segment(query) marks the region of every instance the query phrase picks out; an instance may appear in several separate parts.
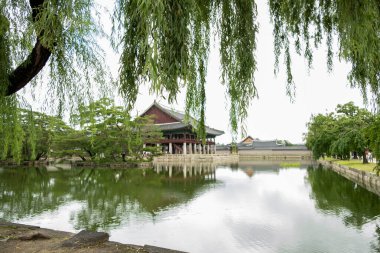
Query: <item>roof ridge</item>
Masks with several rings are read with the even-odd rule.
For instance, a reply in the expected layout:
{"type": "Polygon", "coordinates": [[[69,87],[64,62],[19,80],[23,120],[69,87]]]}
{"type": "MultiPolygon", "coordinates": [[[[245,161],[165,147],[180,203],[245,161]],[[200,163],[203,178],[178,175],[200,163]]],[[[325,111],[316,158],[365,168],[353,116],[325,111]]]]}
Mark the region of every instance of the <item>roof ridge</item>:
{"type": "Polygon", "coordinates": [[[155,103],[165,109],[178,113],[184,114],[185,116],[185,112],[179,110],[173,109],[168,106],[160,104],[159,103],[155,101],[155,103]]]}
{"type": "MultiPolygon", "coordinates": [[[[175,119],[179,121],[177,122],[172,122],[175,123],[180,123],[185,124],[185,123],[195,128],[196,126],[194,125],[199,123],[200,122],[191,115],[189,115],[190,119],[186,120],[186,113],[181,111],[178,111],[174,109],[168,108],[168,106],[163,105],[154,100],[154,102],[140,115],[142,115],[149,110],[152,106],[156,106],[163,111],[168,114],[175,119]],[[178,114],[180,115],[175,115],[178,114]]],[[[213,130],[219,133],[219,134],[223,134],[225,132],[224,131],[216,129],[217,128],[212,128],[209,126],[205,124],[205,127],[211,130],[213,130]]]]}

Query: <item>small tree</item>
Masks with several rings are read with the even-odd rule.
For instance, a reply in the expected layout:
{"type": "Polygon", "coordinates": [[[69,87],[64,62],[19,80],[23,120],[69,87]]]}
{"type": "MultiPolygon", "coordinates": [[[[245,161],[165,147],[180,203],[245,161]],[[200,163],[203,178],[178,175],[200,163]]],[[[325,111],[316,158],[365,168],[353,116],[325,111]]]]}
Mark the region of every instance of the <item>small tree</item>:
{"type": "Polygon", "coordinates": [[[331,151],[330,149],[331,145],[336,139],[336,120],[333,114],[331,113],[325,115],[319,114],[315,116],[312,116],[310,121],[307,125],[308,131],[305,137],[307,147],[312,150],[314,159],[318,159],[326,154],[327,155],[331,155],[331,151]]]}
{"type": "Polygon", "coordinates": [[[375,156],[377,161],[377,166],[376,164],[375,170],[379,175],[380,171],[380,116],[378,113],[374,118],[373,122],[372,123],[367,129],[367,133],[369,137],[369,145],[375,156]]]}
{"type": "Polygon", "coordinates": [[[352,101],[343,105],[338,105],[334,113],[332,113],[325,115],[320,114],[313,116],[308,124],[308,131],[305,138],[307,147],[313,151],[313,156],[317,159],[325,154],[329,155],[333,154],[342,159],[350,159],[350,152],[360,152],[363,156],[363,163],[368,163],[366,155],[366,151],[369,145],[369,138],[367,133],[367,129],[371,124],[373,117],[370,112],[365,109],[362,109],[354,105],[352,101]]]}
{"type": "Polygon", "coordinates": [[[76,125],[83,130],[74,132],[65,139],[56,140],[58,145],[69,153],[76,154],[84,160],[86,155],[93,160],[110,160],[117,161],[119,160],[126,161],[128,156],[136,158],[140,158],[144,143],[159,139],[162,135],[158,128],[154,126],[151,118],[139,117],[133,120],[124,107],[114,105],[113,101],[105,97],[86,106],[80,106],[78,114],[72,116],[76,125]]]}
{"type": "Polygon", "coordinates": [[[27,110],[20,109],[20,113],[21,117],[22,127],[25,134],[25,138],[23,144],[23,160],[39,160],[42,158],[47,158],[50,153],[52,149],[52,143],[54,138],[63,138],[69,134],[72,130],[63,120],[58,117],[52,116],[38,112],[34,112],[27,110]]]}

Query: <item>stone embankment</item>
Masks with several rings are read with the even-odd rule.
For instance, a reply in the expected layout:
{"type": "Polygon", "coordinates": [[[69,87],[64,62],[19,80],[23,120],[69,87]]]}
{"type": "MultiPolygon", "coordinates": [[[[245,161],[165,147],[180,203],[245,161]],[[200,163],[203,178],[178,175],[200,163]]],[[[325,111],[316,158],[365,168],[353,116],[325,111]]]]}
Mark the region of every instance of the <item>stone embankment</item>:
{"type": "Polygon", "coordinates": [[[215,163],[222,162],[238,162],[239,160],[239,156],[237,155],[223,154],[189,154],[185,155],[179,154],[168,154],[160,156],[154,157],[153,161],[154,163],[161,162],[211,162],[215,163]]]}
{"type": "Polygon", "coordinates": [[[102,232],[82,231],[77,234],[41,228],[37,226],[32,226],[8,222],[0,220],[0,251],[3,253],[10,253],[17,252],[30,253],[34,252],[59,253],[79,252],[84,253],[109,253],[113,252],[134,253],[181,253],[181,251],[177,251],[148,245],[143,246],[123,244],[115,242],[109,241],[109,234],[102,232]]]}
{"type": "Polygon", "coordinates": [[[72,162],[72,167],[80,167],[99,168],[151,168],[152,166],[152,162],[136,162],[132,163],[128,162],[103,163],[99,163],[88,161],[83,162],[83,161],[72,162]]]}
{"type": "Polygon", "coordinates": [[[354,182],[366,189],[380,196],[380,177],[373,173],[368,172],[349,167],[328,161],[324,161],[322,160],[317,162],[321,163],[320,164],[327,168],[331,169],[337,173],[354,182]]]}

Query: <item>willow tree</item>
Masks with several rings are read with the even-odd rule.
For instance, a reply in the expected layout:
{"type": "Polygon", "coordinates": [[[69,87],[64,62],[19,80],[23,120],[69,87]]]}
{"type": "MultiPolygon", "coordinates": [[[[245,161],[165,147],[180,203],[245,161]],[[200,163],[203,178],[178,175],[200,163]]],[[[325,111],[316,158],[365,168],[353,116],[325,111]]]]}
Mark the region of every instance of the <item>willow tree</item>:
{"type": "MultiPolygon", "coordinates": [[[[249,104],[257,95],[254,77],[257,65],[255,55],[258,27],[256,2],[251,0],[115,0],[112,40],[115,49],[120,52],[120,66],[118,79],[116,83],[130,109],[134,104],[141,84],[148,83],[153,93],[166,96],[172,103],[181,89],[186,89],[186,113],[197,117],[199,135],[204,136],[205,108],[206,96],[205,91],[208,56],[212,34],[218,38],[221,64],[221,80],[227,96],[230,110],[230,124],[235,135],[247,116],[249,104]]],[[[109,89],[112,82],[106,82],[102,55],[98,49],[97,35],[102,37],[94,0],[0,0],[0,54],[1,112],[18,120],[12,109],[17,105],[16,92],[39,76],[50,77],[47,85],[49,93],[58,103],[59,108],[65,105],[75,105],[78,100],[86,99],[94,87],[109,89]]],[[[294,87],[291,66],[291,45],[295,44],[295,51],[305,56],[311,68],[314,48],[327,43],[327,67],[332,70],[333,57],[337,56],[353,65],[348,78],[352,86],[359,87],[366,98],[368,90],[376,99],[379,93],[380,65],[380,4],[378,0],[268,0],[274,36],[275,69],[276,74],[282,54],[287,72],[287,92],[290,97],[294,97],[294,87]]],[[[10,133],[13,129],[1,128],[3,132],[10,133]]]]}

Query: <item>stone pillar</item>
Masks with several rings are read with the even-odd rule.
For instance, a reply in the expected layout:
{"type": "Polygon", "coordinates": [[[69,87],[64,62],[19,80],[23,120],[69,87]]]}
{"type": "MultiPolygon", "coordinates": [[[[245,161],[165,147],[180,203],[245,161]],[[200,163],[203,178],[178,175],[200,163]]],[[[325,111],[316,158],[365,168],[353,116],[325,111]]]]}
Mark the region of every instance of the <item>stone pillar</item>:
{"type": "Polygon", "coordinates": [[[206,145],[202,145],[203,147],[203,152],[201,153],[206,154],[206,145]]]}
{"type": "Polygon", "coordinates": [[[173,153],[172,144],[173,143],[169,143],[169,154],[172,154],[173,153]]]}
{"type": "Polygon", "coordinates": [[[189,143],[189,154],[192,154],[192,143],[189,143]]]}
{"type": "Polygon", "coordinates": [[[202,154],[202,149],[201,144],[198,144],[198,153],[201,154],[202,154]]]}
{"type": "Polygon", "coordinates": [[[216,154],[216,144],[214,144],[214,154],[216,154]]]}
{"type": "Polygon", "coordinates": [[[208,143],[207,148],[207,154],[211,154],[210,145],[208,143]]]}
{"type": "Polygon", "coordinates": [[[144,148],[146,148],[146,144],[144,142],[143,147],[144,148]]]}
{"type": "Polygon", "coordinates": [[[183,143],[183,154],[186,155],[187,154],[186,149],[186,143],[183,143]]]}

